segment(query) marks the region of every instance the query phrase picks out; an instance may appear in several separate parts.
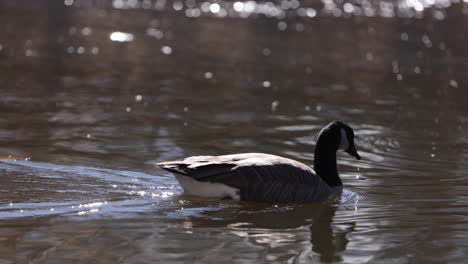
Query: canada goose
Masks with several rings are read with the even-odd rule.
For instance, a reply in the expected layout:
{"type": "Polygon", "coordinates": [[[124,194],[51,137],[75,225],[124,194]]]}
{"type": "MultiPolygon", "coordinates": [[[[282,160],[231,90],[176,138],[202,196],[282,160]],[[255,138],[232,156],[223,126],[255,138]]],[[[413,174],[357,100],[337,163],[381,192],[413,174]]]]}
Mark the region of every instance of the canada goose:
{"type": "Polygon", "coordinates": [[[319,134],[315,150],[314,169],[302,163],[291,159],[269,154],[257,153],[246,153],[216,156],[193,156],[180,160],[157,163],[158,167],[173,173],[186,194],[204,197],[211,197],[240,200],[264,202],[313,202],[324,201],[336,195],[341,195],[343,186],[337,170],[336,153],[340,148],[357,159],[361,159],[354,146],[354,131],[346,124],[339,121],[334,121],[322,129],[319,134]]]}

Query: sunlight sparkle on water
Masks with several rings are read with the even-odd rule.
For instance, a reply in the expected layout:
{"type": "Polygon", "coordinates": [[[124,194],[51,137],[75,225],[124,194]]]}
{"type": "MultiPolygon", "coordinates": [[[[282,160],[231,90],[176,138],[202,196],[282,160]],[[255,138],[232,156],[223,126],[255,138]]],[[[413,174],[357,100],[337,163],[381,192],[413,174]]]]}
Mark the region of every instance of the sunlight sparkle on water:
{"type": "Polygon", "coordinates": [[[172,48],[168,46],[164,46],[161,48],[161,52],[166,55],[170,55],[172,52],[172,48]]]}
{"type": "Polygon", "coordinates": [[[85,48],[81,46],[79,47],[78,47],[76,51],[77,51],[78,54],[83,54],[85,52],[85,48]]]}
{"type": "Polygon", "coordinates": [[[458,82],[454,80],[450,80],[449,85],[455,88],[458,88],[458,82]]]}
{"type": "Polygon", "coordinates": [[[234,3],[233,6],[234,10],[237,12],[241,12],[244,8],[244,4],[245,3],[241,2],[238,1],[234,3]]]}
{"type": "Polygon", "coordinates": [[[92,31],[92,29],[88,27],[84,27],[81,32],[83,34],[81,35],[87,36],[91,35],[92,31]]]}
{"type": "Polygon", "coordinates": [[[180,1],[175,1],[173,4],[173,6],[174,10],[178,11],[182,10],[183,7],[183,3],[180,1]]]}
{"type": "Polygon", "coordinates": [[[278,26],[277,24],[279,30],[282,31],[286,30],[287,28],[287,23],[286,23],[282,21],[278,22],[278,26]]]}
{"type": "MultiPolygon", "coordinates": [[[[275,17],[279,19],[283,19],[295,13],[301,17],[330,16],[338,17],[354,15],[355,16],[382,17],[389,18],[397,16],[407,18],[421,18],[426,15],[423,10],[433,8],[432,16],[438,20],[444,20],[446,15],[444,9],[449,7],[454,3],[461,2],[458,0],[403,0],[395,2],[360,0],[350,2],[333,0],[321,0],[324,6],[320,11],[310,7],[301,6],[301,2],[296,0],[284,0],[276,2],[270,1],[264,2],[258,1],[237,1],[233,2],[225,1],[200,1],[188,0],[184,1],[178,0],[172,2],[165,0],[159,0],[155,1],[145,0],[141,1],[135,0],[113,0],[113,7],[117,9],[153,9],[157,10],[172,9],[178,12],[184,12],[187,17],[214,16],[221,18],[228,16],[247,18],[253,15],[260,14],[269,17],[275,17]]],[[[65,5],[72,5],[74,0],[64,0],[65,5]]],[[[466,3],[468,0],[462,0],[466,3]]]]}
{"type": "Polygon", "coordinates": [[[91,52],[93,55],[97,55],[99,52],[99,48],[97,47],[93,47],[91,48],[91,52]]]}
{"type": "Polygon", "coordinates": [[[219,12],[220,10],[221,9],[219,4],[218,3],[214,3],[212,4],[211,4],[209,9],[210,9],[211,12],[215,14],[219,12]]]}
{"type": "Polygon", "coordinates": [[[204,75],[205,78],[208,79],[214,78],[213,77],[213,73],[209,72],[205,72],[204,75]]]}
{"type": "Polygon", "coordinates": [[[274,100],[271,104],[271,109],[273,112],[276,111],[278,106],[279,106],[279,102],[275,100],[275,102],[274,100]]]}
{"type": "Polygon", "coordinates": [[[157,39],[162,39],[164,37],[164,33],[161,31],[157,29],[153,28],[149,28],[146,30],[146,34],[149,36],[151,36],[157,39]]]}
{"type": "Polygon", "coordinates": [[[90,208],[99,207],[106,203],[107,202],[95,202],[93,203],[81,204],[80,203],[79,208],[90,208]]]}
{"type": "Polygon", "coordinates": [[[130,42],[134,40],[134,36],[133,34],[124,32],[116,31],[117,32],[113,32],[110,34],[110,38],[112,41],[119,42],[130,42]]]}

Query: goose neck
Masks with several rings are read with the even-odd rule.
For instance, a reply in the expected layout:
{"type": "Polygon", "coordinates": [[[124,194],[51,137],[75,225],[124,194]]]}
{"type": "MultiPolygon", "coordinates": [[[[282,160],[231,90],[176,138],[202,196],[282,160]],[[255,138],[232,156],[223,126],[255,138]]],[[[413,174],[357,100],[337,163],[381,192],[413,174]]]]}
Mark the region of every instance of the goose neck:
{"type": "Polygon", "coordinates": [[[318,143],[315,151],[314,164],[314,169],[318,175],[323,180],[331,187],[335,187],[342,186],[342,182],[338,174],[336,156],[336,151],[325,149],[318,143]]]}

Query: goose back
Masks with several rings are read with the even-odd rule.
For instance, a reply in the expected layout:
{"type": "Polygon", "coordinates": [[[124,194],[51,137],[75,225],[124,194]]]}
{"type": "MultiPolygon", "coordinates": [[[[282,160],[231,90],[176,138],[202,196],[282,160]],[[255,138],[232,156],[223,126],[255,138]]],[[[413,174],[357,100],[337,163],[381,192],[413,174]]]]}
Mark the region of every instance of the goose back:
{"type": "Polygon", "coordinates": [[[241,200],[269,202],[306,202],[323,201],[337,193],[341,192],[341,188],[332,188],[325,183],[310,167],[302,163],[289,159],[270,154],[256,153],[244,153],[219,156],[200,156],[190,157],[182,160],[158,163],[157,165],[163,169],[167,170],[180,175],[191,178],[199,182],[222,184],[236,189],[241,200]]]}

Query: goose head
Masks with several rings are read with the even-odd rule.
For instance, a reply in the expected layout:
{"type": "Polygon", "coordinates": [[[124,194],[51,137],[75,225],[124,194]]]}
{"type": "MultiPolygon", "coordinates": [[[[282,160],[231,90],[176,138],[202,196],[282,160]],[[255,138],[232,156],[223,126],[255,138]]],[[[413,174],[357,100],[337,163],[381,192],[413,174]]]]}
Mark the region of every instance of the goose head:
{"type": "Polygon", "coordinates": [[[339,121],[333,121],[321,130],[318,137],[317,146],[324,145],[320,147],[329,149],[334,152],[341,150],[356,158],[358,160],[360,160],[360,156],[357,151],[354,142],[354,132],[352,128],[348,125],[343,122],[339,121]]]}

